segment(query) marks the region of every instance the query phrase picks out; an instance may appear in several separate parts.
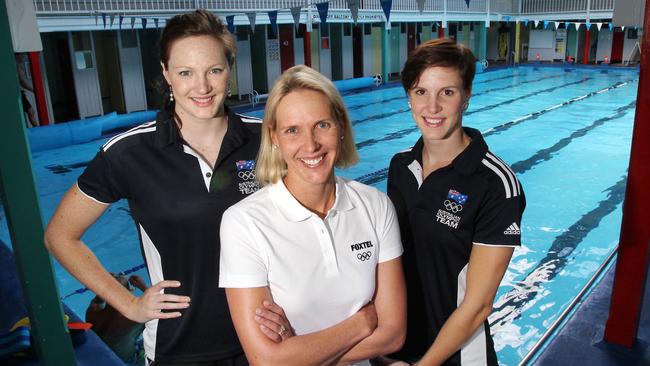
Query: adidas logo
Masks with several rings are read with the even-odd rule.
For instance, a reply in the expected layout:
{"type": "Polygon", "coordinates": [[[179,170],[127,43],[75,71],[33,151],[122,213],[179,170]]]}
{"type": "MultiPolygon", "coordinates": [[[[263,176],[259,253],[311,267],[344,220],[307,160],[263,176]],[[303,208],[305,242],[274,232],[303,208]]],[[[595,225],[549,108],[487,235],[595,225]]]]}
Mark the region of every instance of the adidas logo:
{"type": "Polygon", "coordinates": [[[520,235],[521,233],[521,231],[517,224],[514,221],[504,232],[504,234],[509,235],[520,235]]]}

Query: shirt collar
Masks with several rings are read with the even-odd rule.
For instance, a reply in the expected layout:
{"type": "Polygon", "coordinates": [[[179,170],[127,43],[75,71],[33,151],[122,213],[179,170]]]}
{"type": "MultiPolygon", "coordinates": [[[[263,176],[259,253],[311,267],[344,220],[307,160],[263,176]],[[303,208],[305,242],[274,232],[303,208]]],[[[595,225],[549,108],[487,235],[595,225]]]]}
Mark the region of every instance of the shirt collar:
{"type": "MultiPolygon", "coordinates": [[[[181,136],[180,131],[173,117],[173,113],[166,110],[160,110],[157,115],[156,120],[156,145],[162,148],[171,145],[175,145],[182,150],[183,140],[181,136]]],[[[231,112],[228,107],[225,107],[225,111],[228,117],[228,128],[223,140],[221,150],[227,152],[239,146],[247,140],[250,133],[243,124],[239,115],[231,112]]]]}
{"type": "MultiPolygon", "coordinates": [[[[306,220],[316,215],[301,204],[288,190],[282,179],[269,187],[271,193],[271,197],[275,205],[286,219],[293,222],[298,222],[306,220]]],[[[335,202],[330,210],[328,217],[332,211],[346,211],[355,208],[350,199],[344,179],[339,177],[335,177],[336,191],[336,195],[335,202]]]]}
{"type": "MultiPolygon", "coordinates": [[[[451,167],[466,175],[472,174],[477,168],[481,162],[482,159],[488,151],[488,147],[483,138],[481,133],[476,129],[467,127],[463,127],[464,132],[471,138],[471,143],[451,162],[451,167]]],[[[417,160],[421,167],[422,165],[423,140],[421,136],[412,149],[412,159],[417,160]]]]}

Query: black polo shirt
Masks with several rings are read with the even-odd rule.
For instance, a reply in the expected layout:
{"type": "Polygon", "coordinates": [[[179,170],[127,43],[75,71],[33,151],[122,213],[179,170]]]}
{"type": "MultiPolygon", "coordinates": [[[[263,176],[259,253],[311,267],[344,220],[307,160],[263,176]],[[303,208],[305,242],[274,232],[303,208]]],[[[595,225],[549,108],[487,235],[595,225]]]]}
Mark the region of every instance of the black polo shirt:
{"type": "MultiPolygon", "coordinates": [[[[490,151],[479,131],[471,128],[463,128],[473,141],[448,165],[433,172],[422,182],[422,160],[423,140],[419,140],[411,150],[396,154],[390,164],[388,180],[388,194],[395,206],[400,224],[404,249],[403,260],[408,290],[409,318],[406,344],[400,356],[409,359],[419,359],[433,342],[444,323],[463,300],[466,287],[467,266],[473,245],[500,246],[520,246],[520,224],[525,205],[525,197],[521,186],[510,167],[490,151]]],[[[476,364],[497,365],[496,357],[487,319],[484,326],[455,354],[447,361],[446,365],[476,364]]]]}
{"type": "Polygon", "coordinates": [[[222,214],[227,208],[258,189],[254,173],[255,160],[259,145],[260,120],[228,112],[228,127],[213,171],[183,140],[176,124],[167,112],[159,112],[156,121],[146,123],[114,137],[103,146],[78,180],[79,189],[94,200],[108,204],[123,198],[127,199],[139,234],[141,246],[152,284],[165,280],[179,280],[182,287],[165,290],[166,293],[191,296],[190,308],[181,311],[183,316],[174,319],[149,321],[144,331],[145,349],[149,358],[164,362],[188,361],[193,362],[216,360],[227,358],[242,352],[228,309],[224,289],[218,288],[220,242],[219,231],[222,214]]]}

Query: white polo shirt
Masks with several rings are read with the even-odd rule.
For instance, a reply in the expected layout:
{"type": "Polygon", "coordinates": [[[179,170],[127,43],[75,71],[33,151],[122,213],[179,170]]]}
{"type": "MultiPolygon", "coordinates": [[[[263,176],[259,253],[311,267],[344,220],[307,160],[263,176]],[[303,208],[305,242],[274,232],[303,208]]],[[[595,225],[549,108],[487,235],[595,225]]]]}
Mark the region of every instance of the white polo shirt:
{"type": "Polygon", "coordinates": [[[399,257],[403,251],[394,207],[386,195],[376,189],[357,182],[336,177],[336,200],[324,220],[301,205],[287,189],[281,180],[262,189],[231,207],[224,213],[221,228],[221,248],[219,286],[231,288],[269,287],[274,301],[282,307],[298,335],[314,332],[337,324],[351,316],[371,300],[375,290],[375,276],[377,264],[399,257]]]}

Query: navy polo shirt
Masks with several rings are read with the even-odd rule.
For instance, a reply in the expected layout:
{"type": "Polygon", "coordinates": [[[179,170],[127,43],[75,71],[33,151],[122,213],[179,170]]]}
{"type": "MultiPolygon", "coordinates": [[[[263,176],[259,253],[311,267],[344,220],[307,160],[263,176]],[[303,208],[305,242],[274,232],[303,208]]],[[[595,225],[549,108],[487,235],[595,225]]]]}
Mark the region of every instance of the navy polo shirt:
{"type": "Polygon", "coordinates": [[[227,208],[258,189],[254,171],[256,155],[259,147],[260,120],[228,112],[228,127],[213,171],[183,140],[176,123],[168,112],[159,112],[156,121],[143,124],[117,136],[106,142],[78,180],[78,187],[85,194],[98,202],[109,204],[123,198],[127,199],[139,235],[142,251],[152,284],[165,280],[179,280],[182,287],[165,289],[166,293],[191,296],[190,307],[181,311],[181,318],[148,321],[144,332],[145,350],[150,359],[163,362],[198,362],[229,358],[242,352],[228,309],[224,289],[218,288],[220,242],[219,231],[222,214],[227,208]]]}
{"type": "MultiPolygon", "coordinates": [[[[521,185],[510,167],[490,151],[479,131],[471,128],[464,128],[465,133],[473,140],[450,164],[431,173],[426,179],[422,180],[422,160],[423,142],[421,138],[411,150],[396,154],[390,164],[388,180],[388,194],[395,206],[399,220],[404,248],[403,260],[408,292],[409,318],[406,344],[400,356],[409,359],[418,359],[430,347],[445,322],[462,301],[465,295],[467,268],[473,245],[500,246],[520,246],[521,219],[525,206],[525,197],[521,185]]],[[[447,361],[446,365],[474,364],[497,365],[497,361],[487,319],[482,328],[455,354],[447,361]]]]}

